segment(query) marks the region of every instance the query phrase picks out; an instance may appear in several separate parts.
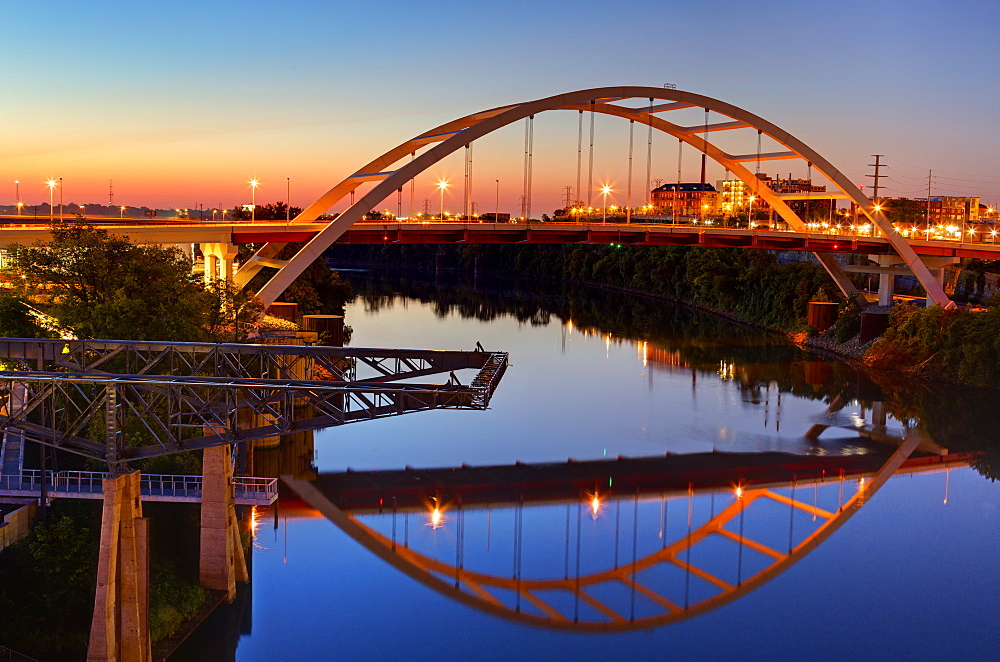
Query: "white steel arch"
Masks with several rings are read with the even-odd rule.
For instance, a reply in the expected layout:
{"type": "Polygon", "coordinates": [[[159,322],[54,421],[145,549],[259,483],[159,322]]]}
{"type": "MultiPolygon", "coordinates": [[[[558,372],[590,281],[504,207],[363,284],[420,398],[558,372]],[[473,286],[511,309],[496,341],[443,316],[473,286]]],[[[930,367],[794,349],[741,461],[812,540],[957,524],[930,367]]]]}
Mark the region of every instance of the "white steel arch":
{"type": "MultiPolygon", "coordinates": [[[[877,226],[935,303],[947,307],[954,307],[941,286],[904,238],[896,232],[882,211],[849,180],[821,155],[787,132],[760,117],[726,102],[685,91],[647,87],[627,86],[582,90],[480,112],[438,126],[386,152],[337,184],[295,218],[295,222],[311,222],[367,181],[378,183],[318,233],[287,261],[275,259],[285,243],[268,243],[241,267],[234,280],[242,287],[264,266],[275,267],[280,271],[257,293],[266,305],[273,303],[302,272],[348,229],[395,191],[434,164],[476,140],[514,122],[551,110],[588,110],[645,123],[694,147],[725,167],[759,194],[794,229],[804,231],[806,226],[779,194],[775,193],[742,164],[748,160],[803,159],[842,191],[840,197],[851,200],[872,223],[877,226]],[[788,148],[788,152],[742,155],[728,154],[701,136],[703,126],[683,127],[660,118],[659,113],[694,107],[702,108],[729,117],[735,121],[709,125],[709,131],[752,128],[788,148]],[[638,98],[649,102],[645,107],[625,107],[614,102],[638,98]],[[389,169],[409,155],[415,156],[394,170],[389,169]],[[417,156],[415,151],[429,145],[434,145],[417,156]]],[[[815,254],[846,297],[860,297],[838,263],[829,254],[815,254]]]]}

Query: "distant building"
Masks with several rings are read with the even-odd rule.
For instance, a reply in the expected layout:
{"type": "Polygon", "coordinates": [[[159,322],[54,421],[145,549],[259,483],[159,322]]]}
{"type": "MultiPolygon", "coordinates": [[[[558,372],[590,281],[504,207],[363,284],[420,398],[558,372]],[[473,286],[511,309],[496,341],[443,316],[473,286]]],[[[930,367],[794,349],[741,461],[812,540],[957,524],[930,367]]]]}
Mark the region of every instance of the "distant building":
{"type": "Polygon", "coordinates": [[[939,196],[928,198],[919,198],[914,200],[926,213],[929,203],[930,215],[930,221],[934,224],[943,225],[967,222],[980,222],[980,197],[939,196]]]}
{"type": "Polygon", "coordinates": [[[480,220],[484,221],[495,222],[510,222],[510,213],[484,213],[479,216],[480,220]]]}
{"type": "MultiPolygon", "coordinates": [[[[777,195],[807,195],[811,193],[826,193],[826,186],[814,185],[810,180],[792,178],[790,174],[787,179],[769,177],[764,173],[758,173],[759,185],[755,187],[740,180],[721,180],[716,183],[720,192],[719,211],[724,216],[749,213],[752,197],[754,214],[770,212],[770,205],[759,195],[764,185],[777,195]]],[[[811,218],[829,216],[835,204],[834,199],[818,198],[814,200],[787,200],[786,204],[801,218],[807,220],[811,218]]]]}
{"type": "Polygon", "coordinates": [[[663,213],[679,216],[697,217],[702,215],[709,216],[717,215],[719,208],[719,194],[711,184],[689,183],[675,183],[662,185],[651,192],[652,204],[663,213]]]}

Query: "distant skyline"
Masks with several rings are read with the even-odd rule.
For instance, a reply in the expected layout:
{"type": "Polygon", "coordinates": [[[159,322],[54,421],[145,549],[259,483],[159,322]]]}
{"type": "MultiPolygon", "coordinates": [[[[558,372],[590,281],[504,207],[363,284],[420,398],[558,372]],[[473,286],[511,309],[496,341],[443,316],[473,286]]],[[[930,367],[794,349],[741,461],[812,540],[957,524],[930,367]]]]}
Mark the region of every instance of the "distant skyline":
{"type": "MultiPolygon", "coordinates": [[[[153,4],[114,1],[21,3],[0,0],[5,24],[4,98],[0,110],[6,132],[0,152],[0,206],[15,203],[15,179],[28,205],[49,201],[45,179],[63,177],[65,203],[108,203],[108,178],[113,178],[116,204],[169,208],[230,207],[250,202],[249,179],[258,178],[257,202],[284,200],[290,182],[292,205],[305,207],[350,173],[388,149],[443,122],[484,109],[589,87],[669,84],[735,104],[780,126],[819,152],[858,184],[870,183],[870,154],[885,154],[887,196],[926,196],[927,170],[933,170],[932,195],[979,195],[985,204],[1000,201],[1000,138],[994,128],[1000,112],[1000,70],[996,53],[1000,2],[772,2],[755,5],[735,1],[598,3],[514,2],[484,5],[454,2],[347,4],[295,0],[285,3],[182,0],[153,4]]],[[[576,124],[569,112],[536,119],[533,209],[535,217],[561,206],[565,186],[575,184],[576,124]]],[[[493,211],[496,179],[501,180],[501,211],[516,212],[521,192],[522,126],[485,139],[476,159],[473,197],[482,211],[493,211]]],[[[626,126],[600,121],[594,180],[614,185],[617,204],[623,204],[626,126]]],[[[437,178],[454,182],[445,208],[459,210],[463,161],[458,154],[417,179],[415,197],[438,212],[437,178]]],[[[653,178],[676,179],[676,146],[655,143],[653,178]]],[[[698,179],[694,150],[685,156],[683,179],[698,179]]],[[[788,175],[787,161],[762,164],[766,173],[788,175]]],[[[632,186],[639,191],[646,172],[641,167],[632,186]]],[[[394,197],[380,207],[397,210],[394,197]]],[[[717,167],[708,180],[723,177],[717,167]]]]}

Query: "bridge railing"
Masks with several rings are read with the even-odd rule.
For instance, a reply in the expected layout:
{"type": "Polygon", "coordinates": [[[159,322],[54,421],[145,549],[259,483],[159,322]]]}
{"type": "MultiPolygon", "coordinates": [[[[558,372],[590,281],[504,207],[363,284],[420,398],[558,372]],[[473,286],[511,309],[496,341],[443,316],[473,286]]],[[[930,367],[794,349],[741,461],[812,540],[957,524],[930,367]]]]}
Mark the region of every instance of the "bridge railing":
{"type": "MultiPolygon", "coordinates": [[[[144,499],[152,501],[200,501],[202,496],[202,476],[192,475],[141,474],[141,494],[144,499]]],[[[62,471],[58,472],[46,472],[46,492],[52,496],[75,498],[101,498],[103,494],[103,482],[109,475],[105,472],[79,471],[62,471]]],[[[267,505],[274,502],[278,495],[277,478],[237,476],[232,479],[236,503],[246,505],[267,505]]],[[[39,496],[42,488],[42,471],[35,469],[26,469],[17,474],[0,475],[0,495],[13,496],[39,496]]]]}

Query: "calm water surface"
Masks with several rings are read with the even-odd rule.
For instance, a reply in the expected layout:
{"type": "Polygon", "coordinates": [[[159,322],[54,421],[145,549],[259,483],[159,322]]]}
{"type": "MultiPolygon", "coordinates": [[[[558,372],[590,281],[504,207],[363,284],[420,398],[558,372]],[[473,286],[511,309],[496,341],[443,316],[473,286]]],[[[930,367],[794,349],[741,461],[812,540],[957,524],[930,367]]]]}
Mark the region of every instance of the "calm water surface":
{"type": "MultiPolygon", "coordinates": [[[[728,595],[821,529],[826,517],[783,503],[782,498],[834,514],[859,491],[857,479],[777,485],[740,514],[734,489],[617,494],[602,482],[577,499],[462,508],[446,503],[438,526],[431,526],[431,503],[417,512],[358,513],[354,521],[406,551],[437,561],[430,574],[449,587],[456,567],[485,578],[464,602],[405,572],[398,553],[387,562],[313,509],[290,503],[277,515],[261,513],[253,557],[253,579],[242,623],[236,653],[238,660],[803,659],[994,659],[1000,639],[999,485],[966,466],[896,475],[818,545],[763,582],[709,609],[712,596],[728,595]],[[564,588],[643,559],[656,559],[670,545],[680,545],[678,561],[650,563],[635,577],[645,590],[615,579],[591,586],[585,598],[564,588]],[[517,595],[516,584],[544,578],[559,584],[531,599],[517,595]],[[690,544],[714,520],[730,532],[690,544]],[[735,544],[734,534],[754,540],[774,553],[735,544]],[[665,613],[670,624],[649,626],[665,613]]],[[[327,429],[281,459],[277,470],[300,475],[431,468],[595,461],[680,455],[782,452],[810,459],[889,455],[899,445],[868,443],[846,426],[872,423],[872,408],[888,402],[885,435],[901,438],[916,421],[895,398],[841,365],[819,361],[771,336],[669,305],[594,292],[568,296],[386,280],[358,275],[354,285],[363,295],[347,311],[354,346],[471,349],[476,345],[510,352],[511,365],[487,411],[431,411],[327,429]],[[803,436],[816,422],[830,424],[816,442],[803,436]],[[839,395],[845,406],[833,415],[824,413],[839,395]]],[[[969,420],[991,418],[982,409],[969,420]]]]}

